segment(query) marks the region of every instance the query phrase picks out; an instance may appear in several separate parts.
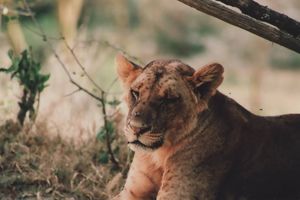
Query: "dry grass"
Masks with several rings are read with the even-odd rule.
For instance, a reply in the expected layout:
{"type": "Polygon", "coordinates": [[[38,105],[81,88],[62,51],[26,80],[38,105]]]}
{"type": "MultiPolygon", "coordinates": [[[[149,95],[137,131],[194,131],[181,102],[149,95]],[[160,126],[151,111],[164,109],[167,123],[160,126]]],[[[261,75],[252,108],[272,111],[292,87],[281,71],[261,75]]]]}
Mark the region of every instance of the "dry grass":
{"type": "MultiPolygon", "coordinates": [[[[90,139],[79,145],[69,141],[64,141],[60,136],[52,137],[48,136],[45,124],[39,124],[33,129],[25,128],[21,129],[14,121],[6,121],[0,128],[0,199],[95,199],[104,200],[108,198],[114,191],[119,189],[122,178],[118,170],[112,168],[111,164],[100,164],[99,159],[99,154],[105,147],[98,141],[94,139],[90,139]],[[113,176],[115,180],[109,183],[113,176]],[[109,187],[106,187],[108,183],[109,187]]],[[[121,161],[125,162],[126,156],[121,161]]]]}

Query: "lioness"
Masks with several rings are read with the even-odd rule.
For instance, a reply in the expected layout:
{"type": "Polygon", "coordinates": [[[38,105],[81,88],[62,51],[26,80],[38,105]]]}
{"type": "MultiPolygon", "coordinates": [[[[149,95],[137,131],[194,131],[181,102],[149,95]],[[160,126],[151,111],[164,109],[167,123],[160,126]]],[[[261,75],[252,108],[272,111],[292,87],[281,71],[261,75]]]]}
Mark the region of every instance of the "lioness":
{"type": "Polygon", "coordinates": [[[294,114],[271,117],[263,117],[252,114],[233,100],[216,90],[222,82],[224,68],[219,64],[215,63],[202,67],[197,71],[178,60],[154,60],[142,68],[121,55],[117,56],[118,74],[125,88],[125,97],[129,110],[126,122],[125,134],[129,146],[135,153],[123,191],[113,199],[130,200],[146,200],[150,199],[165,200],[178,200],[251,199],[300,199],[300,114],[294,114]]]}

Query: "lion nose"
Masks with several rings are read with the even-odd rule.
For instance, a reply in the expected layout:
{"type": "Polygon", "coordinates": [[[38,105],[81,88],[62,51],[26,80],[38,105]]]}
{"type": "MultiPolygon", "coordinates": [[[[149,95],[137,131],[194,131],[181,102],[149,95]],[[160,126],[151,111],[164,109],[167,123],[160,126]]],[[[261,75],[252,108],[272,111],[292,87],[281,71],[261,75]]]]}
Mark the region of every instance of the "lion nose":
{"type": "Polygon", "coordinates": [[[139,136],[141,128],[132,126],[129,127],[132,129],[134,135],[139,136]]]}
{"type": "Polygon", "coordinates": [[[151,127],[149,126],[147,126],[143,124],[132,122],[131,122],[128,124],[134,135],[138,136],[146,132],[151,130],[151,127]]]}
{"type": "Polygon", "coordinates": [[[129,126],[135,128],[143,128],[148,126],[146,122],[140,118],[132,118],[134,119],[130,119],[128,123],[129,126]]]}
{"type": "Polygon", "coordinates": [[[135,112],[132,114],[136,117],[141,116],[141,113],[136,111],[137,112],[135,112]]]}

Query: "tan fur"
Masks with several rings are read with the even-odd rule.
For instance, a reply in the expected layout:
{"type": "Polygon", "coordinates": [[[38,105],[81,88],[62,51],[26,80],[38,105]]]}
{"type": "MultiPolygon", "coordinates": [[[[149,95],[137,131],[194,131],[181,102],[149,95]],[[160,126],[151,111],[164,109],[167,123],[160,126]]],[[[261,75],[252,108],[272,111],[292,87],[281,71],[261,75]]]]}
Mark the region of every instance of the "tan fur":
{"type": "Polygon", "coordinates": [[[156,60],[141,68],[134,65],[119,54],[118,59],[118,73],[125,87],[126,102],[129,108],[125,130],[125,135],[131,148],[135,151],[135,153],[124,188],[113,200],[146,200],[150,199],[165,200],[232,199],[300,199],[299,185],[300,181],[300,115],[289,115],[274,117],[261,117],[253,115],[231,99],[218,92],[217,88],[222,82],[224,69],[220,64],[214,63],[203,67],[195,72],[192,68],[177,60],[156,60]]]}
{"type": "Polygon", "coordinates": [[[127,61],[125,57],[123,57],[120,53],[116,58],[116,62],[119,67],[117,72],[118,72],[119,77],[122,79],[123,86],[126,88],[130,85],[131,81],[132,83],[136,78],[141,72],[141,70],[142,69],[138,68],[131,63],[127,61]]]}

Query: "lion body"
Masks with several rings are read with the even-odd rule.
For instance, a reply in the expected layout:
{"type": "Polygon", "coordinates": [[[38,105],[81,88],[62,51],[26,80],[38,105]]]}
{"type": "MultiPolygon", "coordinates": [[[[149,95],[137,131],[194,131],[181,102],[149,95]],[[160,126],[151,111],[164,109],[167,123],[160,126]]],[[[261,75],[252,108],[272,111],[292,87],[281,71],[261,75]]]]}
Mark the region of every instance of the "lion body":
{"type": "Polygon", "coordinates": [[[199,73],[201,78],[201,83],[194,81],[192,87],[190,82],[181,80],[179,76],[196,76],[194,72],[181,63],[174,64],[175,61],[167,63],[153,62],[151,68],[138,73],[129,84],[126,100],[129,106],[129,113],[127,119],[127,128],[125,132],[128,141],[135,153],[128,175],[124,189],[115,199],[128,200],[143,200],[152,199],[163,200],[234,199],[300,199],[300,115],[296,114],[268,117],[263,117],[252,114],[230,98],[217,91],[216,87],[220,84],[221,77],[210,75],[216,72],[223,74],[222,70],[207,67],[199,73]],[[172,101],[164,106],[154,103],[167,94],[172,101]],[[218,83],[212,83],[207,86],[204,81],[207,76],[216,77],[218,83]],[[139,90],[138,97],[130,97],[130,90],[139,90]],[[180,75],[172,69],[180,67],[180,75]],[[143,124],[151,124],[151,132],[147,128],[143,124]],[[186,75],[181,75],[183,67],[186,75]],[[164,74],[157,75],[158,70],[164,74]],[[156,80],[159,75],[161,80],[156,80]],[[193,90],[197,85],[197,91],[193,90]],[[197,92],[202,93],[198,97],[197,92]],[[136,124],[140,125],[138,130],[136,124]],[[176,99],[180,95],[180,100],[176,99]],[[169,67],[165,66],[176,65],[169,67]]]}

